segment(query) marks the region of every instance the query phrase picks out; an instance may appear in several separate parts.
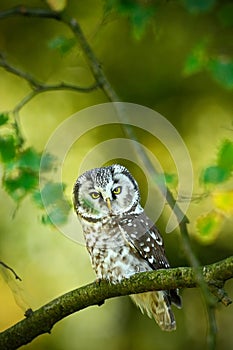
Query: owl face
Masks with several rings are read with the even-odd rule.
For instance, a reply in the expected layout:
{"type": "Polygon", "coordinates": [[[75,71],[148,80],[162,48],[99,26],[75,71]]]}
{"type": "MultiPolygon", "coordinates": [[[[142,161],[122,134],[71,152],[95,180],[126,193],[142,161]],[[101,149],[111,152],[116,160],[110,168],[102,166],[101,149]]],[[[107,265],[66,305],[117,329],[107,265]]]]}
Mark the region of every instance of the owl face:
{"type": "Polygon", "coordinates": [[[116,164],[107,167],[97,168],[87,171],[77,179],[74,188],[74,198],[75,208],[78,214],[82,217],[97,220],[110,215],[119,215],[130,211],[139,204],[140,198],[139,189],[136,181],[125,167],[116,164]]]}

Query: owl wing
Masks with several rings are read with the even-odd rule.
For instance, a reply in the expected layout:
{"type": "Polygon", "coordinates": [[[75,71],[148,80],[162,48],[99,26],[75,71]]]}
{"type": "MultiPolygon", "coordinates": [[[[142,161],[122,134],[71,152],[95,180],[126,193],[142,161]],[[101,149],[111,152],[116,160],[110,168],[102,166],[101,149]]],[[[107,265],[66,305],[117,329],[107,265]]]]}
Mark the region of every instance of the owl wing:
{"type": "MultiPolygon", "coordinates": [[[[161,269],[170,267],[169,263],[166,257],[162,238],[159,231],[150,219],[143,212],[137,216],[133,216],[126,218],[122,228],[123,232],[124,230],[124,235],[127,242],[141,258],[145,259],[149,265],[153,270],[161,269]]],[[[182,303],[177,289],[173,290],[167,291],[167,295],[170,301],[180,308],[182,303]]]]}
{"type": "Polygon", "coordinates": [[[162,238],[157,228],[153,225],[146,230],[144,234],[139,237],[134,241],[134,245],[141,257],[146,260],[151,267],[152,269],[157,270],[155,269],[169,268],[170,266],[168,261],[165,255],[165,252],[162,238]]]}
{"type": "Polygon", "coordinates": [[[129,245],[139,254],[141,258],[145,259],[153,270],[164,268],[169,268],[170,266],[166,257],[162,238],[158,230],[150,219],[149,219],[144,212],[136,216],[131,216],[127,217],[123,223],[122,228],[126,240],[129,245]]]}

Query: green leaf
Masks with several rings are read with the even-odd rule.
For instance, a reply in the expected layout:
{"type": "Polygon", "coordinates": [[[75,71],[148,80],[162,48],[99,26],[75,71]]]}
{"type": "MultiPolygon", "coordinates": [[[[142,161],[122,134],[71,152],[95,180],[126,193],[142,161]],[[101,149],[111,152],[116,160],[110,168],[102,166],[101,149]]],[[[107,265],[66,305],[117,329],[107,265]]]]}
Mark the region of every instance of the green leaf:
{"type": "Polygon", "coordinates": [[[224,5],[223,5],[218,14],[218,17],[222,25],[229,27],[233,26],[233,5],[232,3],[228,3],[224,5]]]}
{"type": "Polygon", "coordinates": [[[65,187],[65,185],[61,183],[59,183],[47,182],[41,191],[41,194],[42,200],[45,206],[50,206],[56,204],[62,199],[63,199],[63,194],[65,187]]]}
{"type": "Polygon", "coordinates": [[[233,89],[233,61],[227,58],[222,57],[220,58],[209,61],[208,68],[213,78],[224,87],[229,89],[233,89]]]}
{"type": "Polygon", "coordinates": [[[233,213],[233,190],[228,191],[214,192],[212,194],[213,202],[216,208],[226,215],[228,215],[232,217],[233,213]]]}
{"type": "Polygon", "coordinates": [[[19,152],[15,158],[7,163],[6,163],[5,167],[5,171],[8,176],[11,172],[22,169],[26,169],[30,172],[38,173],[39,172],[40,164],[40,154],[36,152],[33,148],[27,148],[27,149],[20,152],[19,152]]]}
{"type": "Polygon", "coordinates": [[[105,3],[105,13],[109,13],[111,11],[117,11],[121,15],[128,18],[132,26],[134,37],[138,40],[142,38],[142,37],[145,32],[146,28],[153,16],[155,12],[155,7],[148,4],[138,2],[131,0],[106,0],[105,3]]]}
{"type": "Polygon", "coordinates": [[[216,165],[217,166],[212,166],[205,168],[201,176],[201,180],[205,185],[212,184],[218,184],[222,183],[227,180],[228,180],[231,174],[229,171],[216,165]]]}
{"type": "Polygon", "coordinates": [[[33,171],[38,172],[40,167],[40,154],[36,152],[33,148],[28,148],[21,153],[20,153],[18,158],[17,165],[20,168],[27,168],[33,171]]]}
{"type": "Polygon", "coordinates": [[[21,170],[14,176],[8,176],[3,178],[3,185],[6,190],[11,197],[16,201],[18,201],[22,199],[29,193],[33,191],[38,185],[38,175],[32,172],[27,171],[23,171],[21,170]]]}
{"type": "Polygon", "coordinates": [[[42,224],[47,225],[53,225],[52,221],[51,220],[49,215],[48,214],[44,214],[43,216],[42,214],[41,220],[42,224]]]}
{"type": "Polygon", "coordinates": [[[219,150],[218,154],[217,163],[220,168],[224,169],[229,172],[231,172],[233,169],[233,142],[232,142],[229,140],[225,140],[222,144],[219,150]]]}
{"type": "Polygon", "coordinates": [[[187,76],[194,74],[199,72],[205,68],[208,61],[209,60],[207,50],[207,40],[202,40],[202,41],[195,45],[195,46],[189,56],[187,57],[183,71],[183,74],[187,76]]]}
{"type": "Polygon", "coordinates": [[[9,118],[8,114],[6,113],[0,113],[0,126],[6,124],[9,118]]]}
{"type": "Polygon", "coordinates": [[[214,6],[216,2],[216,0],[182,0],[183,3],[185,7],[190,13],[195,14],[207,12],[211,10],[214,6]]]}
{"type": "Polygon", "coordinates": [[[69,52],[73,48],[76,43],[76,39],[74,38],[67,38],[63,36],[56,36],[56,37],[50,40],[48,44],[49,48],[54,50],[58,50],[61,54],[65,54],[69,52]]]}
{"type": "Polygon", "coordinates": [[[32,194],[32,198],[33,200],[40,209],[44,208],[43,199],[42,201],[41,192],[38,190],[34,191],[32,194]]]}
{"type": "Polygon", "coordinates": [[[15,138],[11,135],[0,136],[0,153],[3,163],[6,163],[14,159],[16,154],[16,143],[15,138]]]}
{"type": "Polygon", "coordinates": [[[56,206],[54,206],[49,210],[48,214],[44,214],[42,217],[42,223],[46,225],[61,225],[66,223],[68,218],[68,215],[70,211],[71,207],[68,201],[64,200],[57,202],[56,206]]]}
{"type": "Polygon", "coordinates": [[[47,182],[41,191],[37,190],[32,194],[32,198],[38,207],[42,209],[46,209],[47,214],[43,214],[41,220],[43,224],[48,225],[58,225],[63,224],[67,222],[69,211],[70,213],[71,206],[70,202],[66,198],[64,194],[64,184],[59,183],[47,182]]]}
{"type": "Polygon", "coordinates": [[[135,6],[131,14],[130,20],[133,27],[133,31],[134,37],[138,40],[140,40],[144,34],[146,30],[146,28],[149,23],[151,19],[154,14],[154,9],[150,8],[152,7],[146,7],[138,5],[140,4],[135,4],[135,6]]]}
{"type": "Polygon", "coordinates": [[[43,154],[42,159],[41,157],[40,169],[42,172],[46,172],[50,171],[56,167],[57,162],[57,158],[53,155],[49,153],[44,153],[46,154],[43,154]]]}
{"type": "Polygon", "coordinates": [[[213,210],[208,213],[200,216],[197,220],[196,222],[197,238],[203,243],[209,244],[214,242],[218,236],[221,231],[222,225],[224,221],[224,216],[218,212],[214,210],[213,210]]]}
{"type": "Polygon", "coordinates": [[[164,174],[166,183],[169,187],[176,188],[178,184],[178,179],[176,174],[170,174],[166,173],[164,174]]]}

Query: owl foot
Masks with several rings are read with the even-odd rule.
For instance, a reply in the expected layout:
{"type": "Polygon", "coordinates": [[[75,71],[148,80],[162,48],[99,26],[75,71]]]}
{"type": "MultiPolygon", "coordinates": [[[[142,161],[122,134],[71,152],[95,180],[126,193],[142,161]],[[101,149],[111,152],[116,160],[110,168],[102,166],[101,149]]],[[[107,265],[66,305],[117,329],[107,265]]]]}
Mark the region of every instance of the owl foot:
{"type": "Polygon", "coordinates": [[[101,282],[103,279],[101,278],[96,278],[95,281],[95,283],[99,286],[101,282]]]}

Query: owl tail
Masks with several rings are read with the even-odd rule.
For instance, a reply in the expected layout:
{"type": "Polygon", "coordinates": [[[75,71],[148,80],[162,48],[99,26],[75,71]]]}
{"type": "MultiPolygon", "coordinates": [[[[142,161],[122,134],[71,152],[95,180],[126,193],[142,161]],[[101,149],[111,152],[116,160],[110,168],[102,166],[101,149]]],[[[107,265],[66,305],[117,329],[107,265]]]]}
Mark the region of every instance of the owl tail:
{"type": "Polygon", "coordinates": [[[176,329],[176,323],[174,315],[172,311],[171,306],[170,298],[166,291],[155,291],[153,292],[149,292],[132,295],[130,296],[134,302],[140,309],[142,313],[146,312],[151,319],[153,317],[162,330],[167,331],[172,331],[176,329]]]}

